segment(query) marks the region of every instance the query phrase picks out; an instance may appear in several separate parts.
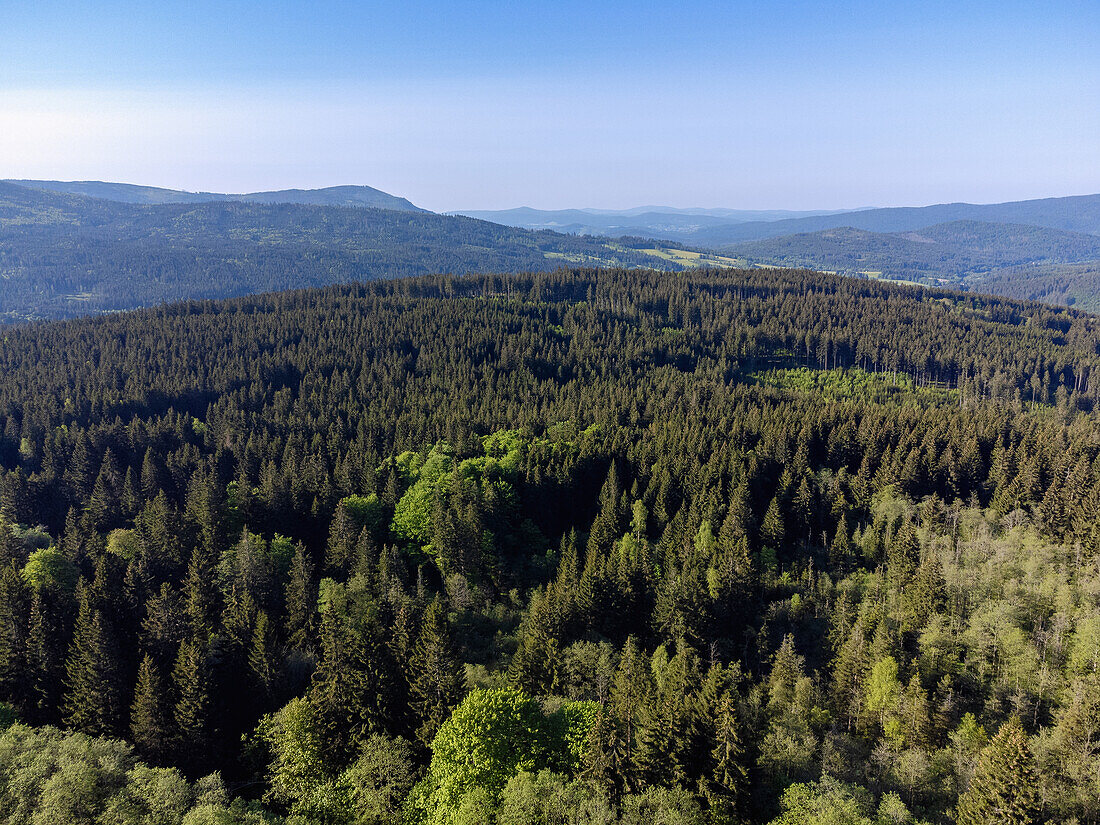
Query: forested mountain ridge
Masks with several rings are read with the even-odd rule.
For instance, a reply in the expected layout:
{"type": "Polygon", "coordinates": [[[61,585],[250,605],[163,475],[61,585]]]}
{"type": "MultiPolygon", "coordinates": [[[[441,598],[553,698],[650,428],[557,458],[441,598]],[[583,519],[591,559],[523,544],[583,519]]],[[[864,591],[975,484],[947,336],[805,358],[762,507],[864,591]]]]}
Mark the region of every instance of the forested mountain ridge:
{"type": "Polygon", "coordinates": [[[960,285],[973,276],[986,274],[993,270],[1027,265],[1073,263],[1100,259],[1100,236],[1025,225],[971,221],[956,221],[904,232],[878,233],[847,227],[724,246],[722,252],[756,263],[824,269],[845,274],[866,274],[897,279],[937,281],[960,285]]]}
{"type": "Polygon", "coordinates": [[[535,274],[407,279],[173,306],[9,330],[0,342],[0,559],[0,695],[24,722],[131,740],[142,760],[184,770],[137,769],[123,747],[17,724],[0,737],[0,808],[27,812],[48,797],[54,816],[91,777],[104,777],[79,803],[135,823],[155,804],[164,822],[226,821],[230,793],[263,798],[267,813],[239,799],[235,821],[464,823],[812,823],[983,822],[1007,799],[1016,822],[1100,823],[1098,787],[1100,482],[1100,319],[1038,304],[787,270],[685,272],[565,270],[535,274]]]}
{"type": "Polygon", "coordinates": [[[934,225],[962,221],[1032,225],[1065,231],[1100,234],[1100,194],[986,204],[953,203],[916,207],[886,207],[785,214],[781,211],[757,212],[738,210],[662,210],[658,208],[616,212],[608,210],[544,210],[524,209],[471,212],[463,213],[508,225],[530,228],[554,228],[560,231],[590,231],[617,234],[636,234],[710,248],[731,244],[848,227],[876,233],[908,232],[934,225]]]}
{"type": "Polygon", "coordinates": [[[354,207],[222,202],[137,205],[0,183],[0,321],[21,321],[114,311],[190,298],[220,298],[260,292],[436,272],[454,273],[553,269],[565,263],[597,265],[654,266],[674,271],[696,265],[699,261],[659,253],[654,242],[611,241],[508,228],[478,220],[427,213],[354,207]]]}
{"type": "Polygon", "coordinates": [[[415,206],[405,198],[394,196],[368,186],[338,186],[307,190],[296,189],[238,194],[192,192],[129,184],[98,181],[59,181],[10,179],[4,182],[41,190],[91,197],[132,204],[155,205],[170,203],[202,203],[224,201],[267,203],[292,203],[318,205],[371,207],[401,211],[427,211],[415,206]]]}
{"type": "Polygon", "coordinates": [[[705,246],[713,246],[837,228],[846,226],[873,232],[898,232],[913,231],[927,226],[958,221],[1023,224],[1067,231],[1100,234],[1100,194],[1094,194],[990,204],[953,203],[918,207],[893,207],[861,210],[853,212],[776,221],[744,223],[701,230],[689,239],[676,239],[705,246]]]}
{"type": "Polygon", "coordinates": [[[836,214],[850,210],[793,211],[787,210],[746,210],[693,208],[685,209],[654,206],[622,210],[577,209],[545,210],[524,207],[502,210],[458,210],[451,213],[464,215],[505,225],[531,229],[550,229],[561,232],[614,236],[629,235],[677,240],[687,240],[701,228],[753,221],[768,221],[799,217],[836,214]]]}

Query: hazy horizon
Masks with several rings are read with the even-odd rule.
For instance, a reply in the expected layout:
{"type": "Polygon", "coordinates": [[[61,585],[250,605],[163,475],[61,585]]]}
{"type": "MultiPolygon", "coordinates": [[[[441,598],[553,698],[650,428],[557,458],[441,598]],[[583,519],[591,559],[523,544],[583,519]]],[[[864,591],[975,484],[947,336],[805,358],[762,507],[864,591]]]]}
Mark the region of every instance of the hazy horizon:
{"type": "Polygon", "coordinates": [[[561,2],[552,6],[489,2],[450,5],[423,0],[399,8],[373,3],[190,3],[27,6],[0,11],[0,176],[18,178],[121,181],[196,191],[242,192],[364,183],[436,211],[507,209],[517,207],[626,209],[618,204],[802,210],[965,202],[988,203],[1100,191],[1100,7],[1087,3],[996,3],[950,4],[763,2],[658,4],[561,2]]]}

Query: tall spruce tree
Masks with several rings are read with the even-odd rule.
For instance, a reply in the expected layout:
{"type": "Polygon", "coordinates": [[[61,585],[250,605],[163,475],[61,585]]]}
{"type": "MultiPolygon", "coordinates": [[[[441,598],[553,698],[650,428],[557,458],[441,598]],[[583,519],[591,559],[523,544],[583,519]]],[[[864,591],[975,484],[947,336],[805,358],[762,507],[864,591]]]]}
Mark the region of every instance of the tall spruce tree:
{"type": "Polygon", "coordinates": [[[440,726],[460,700],[463,677],[463,671],[454,651],[454,647],[442,608],[442,603],[438,595],[425,610],[413,656],[410,690],[412,707],[418,720],[417,737],[426,745],[430,744],[440,726]]]}
{"type": "Polygon", "coordinates": [[[121,679],[115,638],[102,612],[91,607],[88,590],[82,586],[78,597],[79,609],[66,666],[66,691],[63,702],[64,720],[67,725],[90,735],[103,736],[115,735],[119,729],[122,714],[121,679]]]}
{"type": "Polygon", "coordinates": [[[155,765],[164,764],[171,755],[173,740],[163,681],[153,656],[146,654],[140,665],[130,715],[130,735],[138,751],[144,760],[155,765]]]}
{"type": "Polygon", "coordinates": [[[181,644],[172,675],[174,702],[173,714],[175,739],[175,752],[182,763],[190,772],[199,773],[208,765],[212,755],[209,750],[211,743],[211,703],[209,666],[206,648],[201,639],[190,639],[181,644]]]}
{"type": "Polygon", "coordinates": [[[969,787],[960,797],[956,815],[957,825],[1031,825],[1040,821],[1039,783],[1034,761],[1026,735],[1017,716],[1006,721],[987,747],[982,750],[969,787]]]}

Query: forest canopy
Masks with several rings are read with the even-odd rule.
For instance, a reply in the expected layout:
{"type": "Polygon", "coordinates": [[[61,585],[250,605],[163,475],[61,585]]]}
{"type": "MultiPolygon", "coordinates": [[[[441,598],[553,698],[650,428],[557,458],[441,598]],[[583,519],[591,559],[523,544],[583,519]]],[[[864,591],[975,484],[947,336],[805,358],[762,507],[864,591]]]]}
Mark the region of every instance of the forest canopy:
{"type": "Polygon", "coordinates": [[[1100,435],[1097,412],[1100,321],[1079,312],[979,295],[902,287],[794,270],[653,271],[582,269],[529,274],[417,278],[203,302],[9,329],[0,346],[0,720],[0,805],[14,822],[563,823],[1100,823],[1100,435]]]}

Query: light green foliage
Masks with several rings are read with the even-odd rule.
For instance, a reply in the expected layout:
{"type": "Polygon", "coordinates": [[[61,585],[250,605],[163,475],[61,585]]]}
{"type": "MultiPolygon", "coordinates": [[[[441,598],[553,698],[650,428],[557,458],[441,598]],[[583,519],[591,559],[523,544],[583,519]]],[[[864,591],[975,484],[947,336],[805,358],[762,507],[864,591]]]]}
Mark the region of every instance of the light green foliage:
{"type": "Polygon", "coordinates": [[[691,793],[682,788],[666,788],[654,785],[641,793],[628,795],[622,800],[620,825],[704,825],[706,820],[697,800],[691,793]]]}
{"type": "Polygon", "coordinates": [[[341,499],[339,505],[345,508],[360,529],[365,528],[376,538],[383,536],[386,518],[385,509],[377,494],[372,493],[367,496],[353,495],[341,499]]]}
{"type": "Polygon", "coordinates": [[[444,475],[450,473],[454,469],[453,449],[443,441],[430,449],[423,458],[415,454],[405,453],[397,457],[396,463],[410,485],[395,507],[392,526],[394,533],[405,541],[425,546],[430,540],[431,519],[434,501],[439,484],[444,475]]]}
{"type": "Polygon", "coordinates": [[[374,735],[364,743],[361,755],[339,778],[338,784],[345,789],[351,820],[356,825],[388,825],[399,820],[404,802],[416,780],[415,756],[410,745],[405,739],[374,735]]]}
{"type": "Polygon", "coordinates": [[[38,550],[32,553],[22,571],[23,579],[33,588],[39,590],[48,587],[71,591],[75,586],[77,578],[77,570],[74,564],[60,551],[52,547],[38,550]]]}
{"type": "Polygon", "coordinates": [[[30,728],[16,723],[0,735],[0,820],[7,825],[263,825],[273,825],[281,820],[240,801],[228,804],[228,793],[217,774],[191,784],[174,769],[152,768],[138,762],[126,743],[46,728],[30,728]]]}
{"type": "Polygon", "coordinates": [[[833,399],[856,399],[881,401],[919,397],[931,401],[951,403],[958,395],[957,390],[922,386],[917,386],[909,375],[901,373],[888,373],[874,374],[858,368],[818,370],[805,368],[771,370],[753,375],[753,379],[761,383],[833,399]]]}
{"type": "Polygon", "coordinates": [[[267,745],[273,755],[269,778],[271,798],[289,806],[294,813],[316,814],[328,811],[332,806],[342,804],[323,762],[321,733],[316,710],[307,698],[295,698],[276,713],[264,718],[258,729],[259,736],[267,745]]]}
{"type": "Polygon", "coordinates": [[[886,794],[877,807],[868,791],[860,787],[846,784],[827,777],[818,782],[791,785],[784,791],[781,801],[782,814],[772,821],[770,825],[904,825],[917,822],[896,794],[886,794]]]}
{"type": "Polygon", "coordinates": [[[534,771],[554,765],[561,757],[562,745],[556,725],[543,712],[537,701],[511,688],[473,691],[459,705],[440,729],[433,742],[430,778],[434,787],[429,802],[430,822],[451,822],[463,799],[473,788],[482,788],[495,797],[518,771],[534,771]]]}
{"type": "Polygon", "coordinates": [[[1100,672],[1100,615],[1085,615],[1078,624],[1073,637],[1069,662],[1071,670],[1078,673],[1100,672]]]}
{"type": "Polygon", "coordinates": [[[518,430],[502,430],[482,438],[484,455],[457,461],[454,448],[445,442],[439,442],[422,454],[406,452],[392,460],[408,486],[395,507],[391,528],[394,534],[409,545],[424,547],[430,544],[432,536],[432,518],[437,497],[448,497],[457,483],[470,482],[484,490],[493,486],[492,494],[499,502],[509,502],[515,499],[511,481],[519,470],[523,455],[530,449],[550,449],[550,442],[545,439],[533,439],[526,432],[518,430]]]}
{"type": "Polygon", "coordinates": [[[537,773],[521,772],[512,778],[504,789],[496,816],[496,825],[572,825],[579,822],[588,825],[612,825],[618,821],[616,812],[605,794],[583,781],[571,781],[564,775],[542,770],[537,773]]]}
{"type": "Polygon", "coordinates": [[[125,561],[130,562],[137,558],[140,552],[140,543],[133,529],[120,529],[111,530],[108,537],[107,546],[108,552],[115,554],[125,561]]]}
{"type": "Polygon", "coordinates": [[[591,701],[577,701],[566,703],[550,717],[559,728],[559,734],[564,744],[562,755],[563,762],[562,768],[571,774],[580,770],[582,760],[588,746],[589,734],[599,711],[598,703],[591,701]]]}
{"type": "Polygon", "coordinates": [[[877,716],[882,727],[889,732],[890,722],[895,720],[893,716],[897,709],[901,691],[901,685],[898,678],[898,663],[893,657],[887,656],[873,665],[866,684],[865,708],[877,716]]]}

